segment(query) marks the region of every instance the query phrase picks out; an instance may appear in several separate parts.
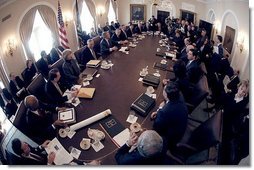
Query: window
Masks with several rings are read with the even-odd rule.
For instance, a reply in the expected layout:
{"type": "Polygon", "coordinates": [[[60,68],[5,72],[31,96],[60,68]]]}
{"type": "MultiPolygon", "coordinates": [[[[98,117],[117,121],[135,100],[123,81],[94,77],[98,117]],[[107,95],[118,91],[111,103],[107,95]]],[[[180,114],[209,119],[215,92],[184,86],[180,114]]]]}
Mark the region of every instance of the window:
{"type": "Polygon", "coordinates": [[[83,6],[82,11],[80,16],[80,20],[83,32],[84,31],[86,31],[87,34],[90,33],[91,28],[94,27],[94,21],[93,17],[92,17],[90,12],[85,1],[83,1],[83,6]]]}
{"type": "Polygon", "coordinates": [[[0,80],[0,87],[1,89],[5,88],[5,87],[1,79],[0,80]]]}
{"type": "Polygon", "coordinates": [[[114,21],[115,23],[116,15],[113,8],[112,1],[110,0],[109,10],[108,15],[108,22],[111,23],[109,22],[114,21]]]}
{"type": "Polygon", "coordinates": [[[40,52],[44,50],[48,54],[52,48],[53,46],[53,40],[51,31],[48,28],[42,19],[41,16],[37,10],[35,17],[31,38],[29,42],[29,46],[31,51],[34,55],[35,62],[41,58],[40,52]]]}

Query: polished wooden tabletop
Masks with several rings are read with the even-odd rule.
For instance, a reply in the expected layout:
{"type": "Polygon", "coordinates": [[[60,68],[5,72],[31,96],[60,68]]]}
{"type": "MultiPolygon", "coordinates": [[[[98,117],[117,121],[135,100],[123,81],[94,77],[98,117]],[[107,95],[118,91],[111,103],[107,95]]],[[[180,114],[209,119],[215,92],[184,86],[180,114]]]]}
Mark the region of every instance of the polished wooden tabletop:
{"type": "MultiPolygon", "coordinates": [[[[137,80],[140,78],[139,74],[142,69],[148,66],[148,73],[155,73],[156,69],[152,68],[155,62],[159,62],[163,59],[155,55],[157,48],[164,48],[159,45],[160,36],[146,36],[146,38],[138,42],[137,47],[131,48],[128,55],[119,51],[114,52],[104,60],[111,60],[114,65],[109,70],[105,70],[98,68],[98,74],[101,74],[97,79],[95,76],[88,87],[96,88],[93,99],[80,99],[81,103],[75,108],[78,122],[91,117],[107,109],[111,110],[113,115],[127,128],[131,125],[126,120],[129,114],[131,105],[136,98],[142,93],[146,93],[147,86],[137,80]]],[[[88,128],[103,130],[99,125],[100,121],[88,126],[82,128],[78,130],[72,139],[58,137],[59,140],[66,149],[72,146],[82,151],[79,160],[89,161],[94,159],[101,160],[103,165],[112,165],[116,164],[114,156],[118,148],[111,140],[107,133],[105,138],[102,142],[104,148],[98,152],[95,152],[91,146],[89,150],[82,150],[79,145],[82,138],[88,138],[87,132],[88,128]]],[[[156,105],[146,117],[142,117],[137,114],[138,118],[137,122],[142,125],[142,128],[151,129],[153,123],[150,119],[150,115],[152,111],[156,110],[159,104],[163,99],[162,92],[163,88],[162,83],[154,90],[157,96],[156,101],[156,105]]],[[[174,76],[173,73],[159,70],[160,75],[160,80],[170,76],[174,76]]],[[[172,66],[172,61],[168,61],[172,66]]]]}

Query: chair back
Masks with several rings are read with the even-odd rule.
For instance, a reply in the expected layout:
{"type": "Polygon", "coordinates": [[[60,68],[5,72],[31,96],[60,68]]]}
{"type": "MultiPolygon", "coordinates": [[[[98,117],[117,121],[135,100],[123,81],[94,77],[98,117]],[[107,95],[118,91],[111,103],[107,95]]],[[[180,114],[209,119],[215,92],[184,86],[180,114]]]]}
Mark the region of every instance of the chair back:
{"type": "Polygon", "coordinates": [[[24,101],[22,101],[19,106],[15,114],[14,120],[13,121],[13,125],[22,132],[25,133],[26,133],[27,129],[28,130],[26,126],[25,125],[26,120],[24,119],[26,119],[26,115],[27,109],[25,106],[24,101]]]}
{"type": "Polygon", "coordinates": [[[41,72],[37,77],[33,79],[33,80],[27,88],[28,93],[35,96],[41,101],[47,103],[47,97],[45,91],[45,87],[46,81],[42,75],[41,72]]]}
{"type": "Polygon", "coordinates": [[[200,151],[207,149],[221,142],[222,138],[222,111],[218,111],[218,112],[213,115],[213,116],[203,123],[192,132],[191,136],[187,142],[188,145],[195,148],[197,152],[200,151]]]}
{"type": "Polygon", "coordinates": [[[13,153],[9,152],[11,151],[5,150],[7,162],[8,165],[22,165],[22,159],[23,158],[19,157],[13,153]]]}
{"type": "Polygon", "coordinates": [[[95,40],[94,41],[94,51],[98,54],[100,54],[100,42],[102,38],[99,36],[97,36],[91,39],[95,40]]]}

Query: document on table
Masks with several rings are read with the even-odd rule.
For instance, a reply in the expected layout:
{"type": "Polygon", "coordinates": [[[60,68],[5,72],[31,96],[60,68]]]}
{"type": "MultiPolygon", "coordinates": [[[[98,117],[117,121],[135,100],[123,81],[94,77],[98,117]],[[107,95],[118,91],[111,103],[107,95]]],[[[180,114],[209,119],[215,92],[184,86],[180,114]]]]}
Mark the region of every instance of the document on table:
{"type": "Polygon", "coordinates": [[[121,132],[117,135],[113,137],[113,139],[120,147],[124,145],[127,141],[129,139],[130,133],[129,129],[127,128],[121,132]]]}
{"type": "Polygon", "coordinates": [[[125,49],[126,51],[127,47],[120,47],[122,48],[118,51],[125,52],[125,49]]]}
{"type": "Polygon", "coordinates": [[[57,165],[69,164],[73,159],[73,158],[65,149],[61,144],[57,138],[54,138],[48,145],[45,149],[48,155],[49,154],[52,152],[54,152],[56,155],[54,162],[57,165]]]}

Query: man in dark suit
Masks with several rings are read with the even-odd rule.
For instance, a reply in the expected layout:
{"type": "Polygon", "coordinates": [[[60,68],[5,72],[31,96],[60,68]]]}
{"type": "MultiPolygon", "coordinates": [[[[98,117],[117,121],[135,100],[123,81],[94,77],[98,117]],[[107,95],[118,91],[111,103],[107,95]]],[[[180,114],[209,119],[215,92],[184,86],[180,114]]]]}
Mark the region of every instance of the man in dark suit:
{"type": "Polygon", "coordinates": [[[14,73],[10,73],[10,77],[9,88],[12,95],[17,102],[21,101],[25,96],[24,97],[25,93],[24,84],[23,79],[22,81],[18,75],[17,77],[14,73]]]}
{"type": "Polygon", "coordinates": [[[133,36],[135,32],[134,31],[134,26],[135,25],[131,24],[130,25],[126,32],[128,37],[132,37],[133,36]]]}
{"type": "Polygon", "coordinates": [[[111,21],[110,29],[113,33],[116,29],[114,21],[111,21]]]}
{"type": "Polygon", "coordinates": [[[82,63],[85,67],[87,63],[91,60],[96,60],[98,59],[97,56],[96,52],[94,50],[94,40],[90,39],[87,41],[87,45],[83,51],[83,54],[81,60],[81,65],[82,63]]]}
{"type": "Polygon", "coordinates": [[[115,25],[116,30],[118,28],[120,28],[120,24],[118,20],[116,20],[115,25]]]}
{"type": "Polygon", "coordinates": [[[14,152],[15,153],[22,158],[20,164],[23,165],[53,165],[53,164],[55,157],[55,153],[53,152],[48,155],[45,154],[45,149],[49,143],[50,141],[51,140],[47,140],[42,144],[35,148],[30,146],[28,143],[24,142],[17,138],[16,138],[12,140],[12,148],[14,152]]]}
{"type": "Polygon", "coordinates": [[[43,76],[47,78],[48,77],[48,73],[50,68],[53,63],[50,58],[51,57],[47,55],[45,51],[42,51],[41,54],[41,59],[40,59],[35,63],[37,63],[37,67],[40,73],[42,73],[43,76]]]}
{"type": "Polygon", "coordinates": [[[80,69],[78,64],[74,56],[74,55],[71,50],[67,49],[63,52],[63,57],[65,61],[62,66],[66,81],[67,82],[71,85],[77,84],[80,79],[79,78],[80,73],[80,69]]]}
{"type": "Polygon", "coordinates": [[[196,48],[199,49],[200,49],[200,48],[204,43],[207,38],[208,40],[208,36],[205,34],[207,33],[205,29],[202,29],[201,34],[201,35],[196,42],[196,48]]]}
{"type": "Polygon", "coordinates": [[[23,77],[25,84],[26,87],[30,84],[33,78],[36,74],[37,71],[32,61],[33,60],[27,60],[26,63],[26,69],[24,70],[22,76],[23,74],[23,77]]]}
{"type": "Polygon", "coordinates": [[[118,43],[120,45],[127,43],[129,42],[126,40],[122,41],[121,37],[122,39],[121,34],[121,30],[120,29],[116,29],[115,32],[111,38],[113,42],[114,41],[118,43]]]}
{"type": "Polygon", "coordinates": [[[102,35],[102,34],[104,31],[100,24],[98,24],[97,32],[101,37],[102,35]]]}
{"type": "Polygon", "coordinates": [[[58,51],[57,45],[54,45],[56,46],[52,48],[50,52],[50,58],[52,62],[53,63],[54,63],[60,59],[60,57],[58,51]]]}
{"type": "Polygon", "coordinates": [[[142,24],[143,23],[139,22],[137,27],[135,28],[134,32],[137,34],[142,34],[142,24]]]}
{"type": "Polygon", "coordinates": [[[145,130],[139,137],[133,132],[132,131],[129,139],[117,152],[115,156],[116,162],[120,165],[160,165],[165,164],[165,155],[163,151],[163,140],[161,136],[156,132],[153,130],[145,130]],[[128,151],[136,144],[136,148],[132,151],[128,151]]]}
{"type": "Polygon", "coordinates": [[[113,42],[110,38],[110,36],[109,32],[103,32],[102,37],[103,35],[103,38],[100,43],[100,49],[101,55],[105,56],[110,54],[112,52],[117,50],[118,49],[117,45],[118,47],[118,43],[114,41],[113,42]]]}
{"type": "Polygon", "coordinates": [[[223,47],[222,43],[223,39],[222,36],[218,35],[217,34],[216,39],[218,50],[218,52],[221,57],[223,57],[223,47]]]}
{"type": "Polygon", "coordinates": [[[186,127],[187,127],[188,111],[183,98],[176,84],[172,83],[170,83],[170,84],[164,87],[163,94],[165,101],[160,104],[159,109],[151,114],[151,118],[154,119],[153,129],[160,134],[162,136],[165,143],[165,147],[173,150],[176,146],[176,145],[181,139],[184,134],[186,127]]]}
{"type": "Polygon", "coordinates": [[[0,104],[2,108],[5,112],[5,113],[7,116],[9,118],[16,113],[17,109],[18,108],[16,103],[14,101],[12,96],[6,88],[2,89],[0,87],[0,104]]]}
{"type": "Polygon", "coordinates": [[[186,66],[186,73],[188,78],[191,83],[196,84],[200,79],[202,75],[203,74],[198,62],[197,57],[198,57],[198,53],[197,50],[193,49],[190,49],[188,53],[188,60],[189,60],[186,66]]]}
{"type": "MultiPolygon", "coordinates": [[[[64,102],[68,101],[68,97],[67,96],[63,96],[63,94],[66,89],[63,88],[59,82],[61,75],[58,69],[57,68],[53,68],[55,69],[50,70],[49,74],[49,78],[48,81],[45,86],[45,92],[47,95],[50,103],[59,105],[63,105],[64,103],[64,102]]],[[[73,97],[77,95],[77,91],[73,91],[73,94],[72,92],[71,97],[73,97]]]]}
{"type": "Polygon", "coordinates": [[[25,129],[28,129],[26,133],[27,133],[28,137],[32,138],[34,141],[38,142],[42,142],[46,140],[47,139],[53,139],[56,135],[56,127],[59,126],[63,126],[65,125],[63,121],[58,120],[54,121],[52,115],[52,111],[54,111],[63,110],[64,108],[55,107],[54,105],[48,105],[41,102],[34,96],[33,95],[29,95],[24,99],[24,103],[27,109],[26,118],[26,122],[24,122],[25,129]],[[46,113],[47,111],[51,111],[50,113],[46,113]]]}
{"type": "Polygon", "coordinates": [[[121,35],[120,36],[122,41],[124,41],[128,39],[128,37],[126,31],[126,27],[127,26],[123,25],[120,27],[121,33],[121,35]]]}

